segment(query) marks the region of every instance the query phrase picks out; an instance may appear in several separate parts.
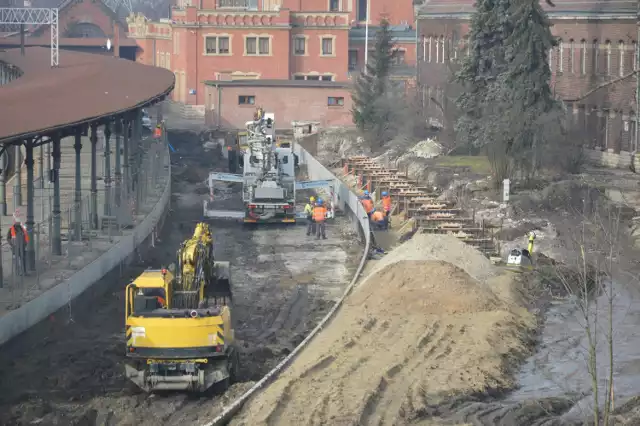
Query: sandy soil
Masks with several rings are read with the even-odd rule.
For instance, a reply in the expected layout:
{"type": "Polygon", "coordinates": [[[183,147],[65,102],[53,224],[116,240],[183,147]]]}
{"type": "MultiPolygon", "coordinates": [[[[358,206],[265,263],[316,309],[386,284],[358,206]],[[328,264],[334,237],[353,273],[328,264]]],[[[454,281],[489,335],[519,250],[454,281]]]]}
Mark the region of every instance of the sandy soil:
{"type": "Polygon", "coordinates": [[[525,303],[512,276],[496,274],[486,257],[463,256],[468,248],[454,237],[419,235],[390,254],[374,268],[349,298],[334,320],[310,345],[280,378],[248,404],[233,423],[237,425],[406,424],[428,419],[435,415],[434,404],[462,395],[484,394],[512,387],[511,369],[529,350],[529,335],[536,323],[525,307],[525,303]],[[483,278],[475,279],[461,268],[437,258],[438,252],[445,258],[452,253],[460,253],[455,258],[464,258],[464,268],[483,278]],[[440,251],[427,250],[431,242],[434,247],[448,247],[440,251]],[[405,259],[407,253],[412,253],[412,260],[405,259]]]}
{"type": "MultiPolygon", "coordinates": [[[[171,134],[173,146],[179,151],[173,156],[173,186],[172,209],[156,247],[140,252],[138,261],[122,272],[116,271],[71,304],[1,348],[0,353],[0,425],[170,425],[202,422],[213,417],[250,387],[294,348],[325,314],[342,293],[352,274],[352,270],[361,253],[361,248],[352,236],[346,233],[346,218],[327,228],[329,240],[318,242],[306,238],[304,227],[246,229],[240,223],[213,222],[217,258],[231,261],[235,304],[233,312],[236,322],[236,337],[240,352],[240,381],[224,394],[191,395],[179,393],[145,395],[124,378],[124,286],[145,268],[166,265],[173,261],[180,242],[192,234],[195,224],[202,219],[202,200],[208,193],[204,183],[210,169],[216,166],[215,157],[202,151],[197,140],[191,140],[188,133],[171,134]]],[[[231,190],[217,194],[227,208],[233,208],[239,200],[231,190]]]]}

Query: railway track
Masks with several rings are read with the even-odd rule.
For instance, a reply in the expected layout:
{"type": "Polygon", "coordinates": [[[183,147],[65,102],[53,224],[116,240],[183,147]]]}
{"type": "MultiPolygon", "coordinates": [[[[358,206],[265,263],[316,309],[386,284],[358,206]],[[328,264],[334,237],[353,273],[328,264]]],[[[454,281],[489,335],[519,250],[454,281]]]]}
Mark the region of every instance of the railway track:
{"type": "MultiPolygon", "coordinates": [[[[110,274],[71,304],[71,313],[65,308],[10,342],[0,349],[0,424],[15,425],[40,424],[92,425],[105,423],[123,425],[171,425],[199,423],[216,416],[224,407],[267,373],[299,343],[328,311],[347,285],[360,252],[336,230],[347,220],[341,217],[329,231],[331,239],[318,242],[307,240],[304,227],[267,227],[250,230],[237,223],[213,222],[217,258],[231,261],[235,301],[233,314],[236,321],[236,333],[241,359],[240,381],[223,394],[192,395],[180,393],[149,395],[140,392],[124,378],[124,286],[146,268],[167,265],[174,260],[179,243],[192,234],[194,225],[202,219],[202,201],[208,192],[204,191],[206,175],[219,164],[193,141],[182,139],[171,142],[178,152],[188,150],[182,160],[174,162],[172,209],[155,248],[141,251],[140,259],[121,273],[110,274]]],[[[233,208],[239,197],[223,200],[226,208],[233,208]]]]}

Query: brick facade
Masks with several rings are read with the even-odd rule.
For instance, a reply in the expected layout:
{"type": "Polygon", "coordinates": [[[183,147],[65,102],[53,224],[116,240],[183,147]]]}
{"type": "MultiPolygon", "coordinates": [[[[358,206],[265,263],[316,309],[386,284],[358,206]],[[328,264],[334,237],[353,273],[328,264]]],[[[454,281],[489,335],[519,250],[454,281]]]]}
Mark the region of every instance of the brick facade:
{"type": "MultiPolygon", "coordinates": [[[[361,70],[364,65],[364,27],[361,16],[367,0],[214,0],[180,0],[172,10],[171,20],[152,22],[139,15],[128,18],[129,36],[136,40],[140,48],[136,59],[142,63],[168,68],[177,76],[173,100],[190,105],[203,105],[209,103],[205,81],[279,80],[286,81],[309,81],[313,84],[336,83],[352,83],[355,71],[361,70]]],[[[416,66],[414,17],[412,0],[382,0],[371,3],[369,42],[373,46],[377,24],[382,16],[390,20],[399,51],[397,61],[399,65],[416,66]]],[[[309,110],[300,112],[308,120],[313,120],[312,115],[318,111],[302,101],[296,108],[309,110]]],[[[324,98],[322,117],[336,117],[324,98]]],[[[311,93],[321,93],[322,89],[316,88],[311,93]]],[[[326,84],[328,92],[334,86],[326,84]]],[[[295,93],[303,93],[302,89],[295,89],[295,93]]],[[[267,110],[272,107],[262,103],[267,110]]],[[[415,77],[415,70],[408,75],[415,77]]]]}
{"type": "MultiPolygon", "coordinates": [[[[586,144],[589,148],[613,152],[633,150],[635,145],[635,131],[636,79],[632,72],[637,63],[637,31],[635,10],[621,8],[629,5],[614,3],[597,3],[597,11],[573,9],[580,4],[558,1],[555,9],[548,9],[550,19],[553,24],[552,33],[557,37],[559,45],[550,52],[550,66],[552,70],[552,90],[557,98],[565,101],[569,113],[573,114],[574,123],[585,131],[586,144]],[[615,82],[604,88],[596,89],[607,82],[615,82]]],[[[433,0],[419,11],[417,27],[419,40],[417,51],[420,84],[428,107],[430,98],[441,99],[446,90],[451,90],[448,79],[456,65],[456,59],[467,54],[466,37],[473,7],[470,2],[463,0],[455,4],[441,0],[433,0]]],[[[442,111],[432,107],[427,113],[438,118],[442,111]]]]}
{"type": "Polygon", "coordinates": [[[330,82],[325,83],[313,81],[265,81],[217,81],[207,82],[205,89],[205,113],[206,121],[208,125],[235,129],[244,128],[245,122],[251,119],[257,106],[263,106],[267,111],[275,114],[278,129],[291,128],[292,121],[309,121],[318,122],[323,126],[352,126],[351,110],[352,106],[349,88],[343,84],[330,82]],[[282,95],[286,90],[286,96],[282,95]]]}

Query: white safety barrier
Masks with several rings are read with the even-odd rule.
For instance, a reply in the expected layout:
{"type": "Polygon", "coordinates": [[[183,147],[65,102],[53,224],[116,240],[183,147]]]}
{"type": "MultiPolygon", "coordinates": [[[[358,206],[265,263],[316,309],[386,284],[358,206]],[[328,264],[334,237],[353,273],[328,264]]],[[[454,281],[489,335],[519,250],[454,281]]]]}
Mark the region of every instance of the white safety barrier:
{"type": "Polygon", "coordinates": [[[127,259],[151,234],[168,209],[170,203],[171,187],[171,175],[170,162],[168,162],[168,179],[162,194],[150,213],[135,228],[133,232],[120,238],[118,242],[98,258],[63,281],[32,300],[0,317],[0,344],[4,343],[13,337],[36,324],[67,304],[97,282],[104,276],[127,259]]]}
{"type": "Polygon", "coordinates": [[[344,211],[348,211],[364,237],[365,245],[360,263],[350,283],[342,296],[328,313],[303,341],[281,362],[250,389],[223,410],[221,414],[203,426],[216,426],[226,424],[242,407],[244,403],[274,380],[310,342],[321,330],[327,326],[346,298],[352,291],[366,263],[370,247],[370,233],[368,217],[357,197],[348,187],[298,144],[294,144],[294,149],[299,157],[299,163],[307,165],[308,176],[310,180],[334,180],[334,203],[344,211]]]}

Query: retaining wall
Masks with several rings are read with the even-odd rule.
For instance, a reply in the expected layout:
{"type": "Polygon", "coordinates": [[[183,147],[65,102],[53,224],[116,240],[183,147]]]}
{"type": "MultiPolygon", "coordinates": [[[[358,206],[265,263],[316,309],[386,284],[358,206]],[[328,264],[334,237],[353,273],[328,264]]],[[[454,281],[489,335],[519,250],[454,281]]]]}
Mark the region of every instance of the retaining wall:
{"type": "MultiPolygon", "coordinates": [[[[334,180],[334,202],[346,213],[352,218],[353,224],[360,232],[364,245],[362,257],[358,267],[350,283],[342,296],[328,313],[303,341],[281,362],[250,389],[226,408],[219,416],[209,422],[204,426],[216,426],[226,424],[242,408],[243,404],[274,380],[297,356],[322,329],[328,325],[346,298],[352,291],[366,263],[370,246],[370,233],[368,217],[357,197],[349,188],[302,147],[300,143],[296,143],[294,147],[296,153],[299,157],[299,164],[307,166],[307,172],[309,180],[334,180]]],[[[313,134],[309,138],[317,137],[313,134]]]]}
{"type": "Polygon", "coordinates": [[[0,318],[0,345],[38,323],[74,299],[97,282],[116,267],[128,263],[134,252],[156,229],[161,223],[170,204],[171,188],[171,172],[169,163],[168,178],[167,183],[160,198],[152,210],[134,230],[131,234],[124,235],[105,253],[98,258],[75,273],[66,280],[15,310],[8,313],[0,318]]]}

